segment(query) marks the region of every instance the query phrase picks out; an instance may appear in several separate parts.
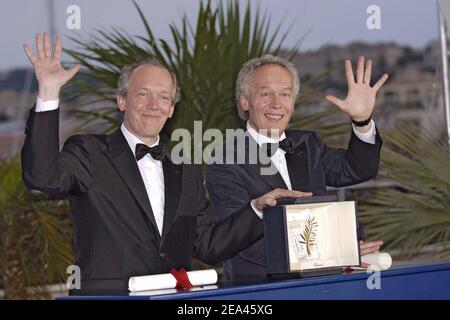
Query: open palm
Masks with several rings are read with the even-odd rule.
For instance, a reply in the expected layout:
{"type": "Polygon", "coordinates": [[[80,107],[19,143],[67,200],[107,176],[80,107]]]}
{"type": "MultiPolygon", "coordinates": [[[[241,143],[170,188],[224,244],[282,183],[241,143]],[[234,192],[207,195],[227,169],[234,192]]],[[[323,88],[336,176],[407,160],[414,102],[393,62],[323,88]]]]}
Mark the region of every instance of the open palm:
{"type": "Polygon", "coordinates": [[[36,77],[40,87],[50,87],[59,89],[67,82],[78,72],[80,65],[76,65],[68,69],[64,69],[61,64],[61,52],[62,50],[61,37],[57,36],[54,53],[53,55],[52,52],[48,33],[44,33],[44,35],[36,34],[36,56],[33,55],[29,46],[26,42],[23,47],[27,56],[34,67],[36,77]]]}
{"type": "Polygon", "coordinates": [[[356,82],[353,74],[352,65],[350,60],[345,60],[345,66],[348,89],[347,97],[343,100],[339,99],[334,96],[326,95],[326,99],[335,105],[348,115],[354,120],[361,121],[368,119],[372,114],[375,104],[377,92],[388,78],[388,74],[384,74],[371,88],[370,83],[372,68],[372,61],[368,59],[364,69],[364,57],[360,57],[358,61],[356,82]]]}

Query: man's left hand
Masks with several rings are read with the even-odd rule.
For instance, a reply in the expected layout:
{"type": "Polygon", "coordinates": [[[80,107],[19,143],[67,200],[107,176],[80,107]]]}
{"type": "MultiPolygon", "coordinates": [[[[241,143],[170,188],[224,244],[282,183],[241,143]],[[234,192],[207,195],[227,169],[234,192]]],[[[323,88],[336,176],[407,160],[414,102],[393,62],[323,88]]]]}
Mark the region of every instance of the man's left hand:
{"type": "MultiPolygon", "coordinates": [[[[378,241],[366,242],[360,241],[360,252],[361,256],[373,253],[378,252],[381,247],[381,246],[383,243],[383,241],[378,241]]],[[[363,268],[367,268],[370,266],[366,263],[362,263],[361,267],[362,266],[363,268]]]]}
{"type": "Polygon", "coordinates": [[[362,55],[358,60],[356,83],[352,68],[352,64],[350,60],[345,60],[345,66],[348,89],[347,97],[343,100],[339,99],[335,96],[327,95],[326,99],[351,117],[354,121],[363,121],[371,117],[375,105],[376,95],[377,92],[388,78],[388,74],[386,72],[371,88],[370,84],[372,68],[372,60],[368,59],[364,68],[364,58],[362,55]]]}

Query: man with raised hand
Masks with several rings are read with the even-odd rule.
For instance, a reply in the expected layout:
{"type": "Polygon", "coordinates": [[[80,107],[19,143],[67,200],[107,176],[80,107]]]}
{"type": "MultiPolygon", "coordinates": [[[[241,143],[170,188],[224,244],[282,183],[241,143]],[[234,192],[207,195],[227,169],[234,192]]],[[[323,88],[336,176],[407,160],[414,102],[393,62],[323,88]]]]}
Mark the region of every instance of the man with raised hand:
{"type": "MultiPolygon", "coordinates": [[[[238,76],[236,87],[236,98],[239,115],[247,121],[245,129],[250,141],[258,146],[258,155],[263,150],[268,153],[270,166],[276,167],[272,172],[261,163],[239,163],[211,164],[206,167],[206,180],[211,202],[224,217],[243,207],[253,199],[276,187],[313,193],[315,197],[326,194],[326,186],[341,187],[356,184],[373,178],[377,174],[382,141],[371,117],[375,104],[376,93],[388,77],[385,73],[372,87],[370,84],[372,65],[371,59],[364,65],[364,57],[359,57],[356,80],[349,59],[345,63],[348,91],[347,97],[343,100],[330,96],[325,97],[349,116],[352,122],[351,136],[347,150],[330,148],[322,142],[315,132],[300,130],[286,130],[292,115],[300,86],[298,73],[292,62],[270,55],[253,59],[244,64],[238,76]]],[[[224,263],[224,275],[226,280],[234,282],[266,280],[267,276],[266,269],[265,242],[262,238],[224,263]]],[[[241,158],[248,159],[252,156],[250,148],[246,145],[239,146],[239,136],[216,149],[217,154],[226,154],[232,150],[241,158]]],[[[376,251],[380,248],[382,241],[361,243],[361,255],[376,251]]],[[[261,210],[254,209],[263,219],[261,210]]]]}
{"type": "Polygon", "coordinates": [[[156,60],[152,59],[124,67],[118,80],[117,106],[124,114],[124,121],[112,135],[77,135],[69,137],[60,152],[59,135],[59,96],[61,88],[79,71],[79,64],[67,70],[61,66],[61,38],[57,37],[54,54],[50,44],[49,35],[36,34],[36,57],[26,43],[23,48],[34,67],[39,89],[36,105],[31,109],[25,132],[26,136],[22,152],[23,179],[27,186],[53,195],[68,196],[71,208],[75,230],[75,263],[81,268],[81,291],[73,290],[70,294],[82,294],[126,292],[129,277],[170,272],[172,268],[191,268],[191,257],[195,257],[211,265],[232,256],[261,238],[263,234],[263,225],[249,203],[258,208],[276,204],[276,200],[282,197],[302,196],[308,193],[276,189],[252,200],[244,207],[217,223],[210,221],[211,209],[205,196],[201,172],[198,166],[172,163],[169,149],[160,142],[159,134],[168,118],[172,117],[179,94],[176,76],[156,60]]]}

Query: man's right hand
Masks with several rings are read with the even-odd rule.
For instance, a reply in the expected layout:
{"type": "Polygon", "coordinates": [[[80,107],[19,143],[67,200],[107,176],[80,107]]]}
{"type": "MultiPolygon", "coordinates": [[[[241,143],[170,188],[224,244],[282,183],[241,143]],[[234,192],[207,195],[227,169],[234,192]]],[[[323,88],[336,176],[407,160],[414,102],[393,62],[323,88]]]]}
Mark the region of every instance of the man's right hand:
{"type": "Polygon", "coordinates": [[[281,198],[292,198],[312,196],[313,194],[310,192],[304,192],[291,190],[281,189],[275,189],[258,198],[253,200],[252,201],[253,206],[258,210],[262,211],[264,207],[271,206],[273,207],[277,204],[277,200],[281,198]]]}
{"type": "Polygon", "coordinates": [[[39,87],[39,96],[43,101],[58,100],[61,87],[66,83],[77,73],[80,68],[79,64],[75,65],[67,70],[62,67],[61,62],[62,41],[60,36],[57,37],[53,55],[48,33],[43,34],[36,34],[36,50],[37,56],[33,56],[30,46],[26,43],[23,46],[26,54],[33,66],[39,87]]]}

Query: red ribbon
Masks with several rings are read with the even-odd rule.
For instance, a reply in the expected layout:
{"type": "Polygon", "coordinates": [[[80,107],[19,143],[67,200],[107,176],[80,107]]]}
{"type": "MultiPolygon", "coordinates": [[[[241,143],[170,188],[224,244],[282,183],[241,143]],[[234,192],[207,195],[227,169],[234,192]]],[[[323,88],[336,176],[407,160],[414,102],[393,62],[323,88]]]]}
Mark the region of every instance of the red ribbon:
{"type": "Polygon", "coordinates": [[[172,268],[170,272],[175,278],[177,282],[176,285],[176,289],[189,289],[193,287],[193,286],[189,280],[186,270],[184,268],[180,268],[178,271],[174,268],[172,268]]]}

